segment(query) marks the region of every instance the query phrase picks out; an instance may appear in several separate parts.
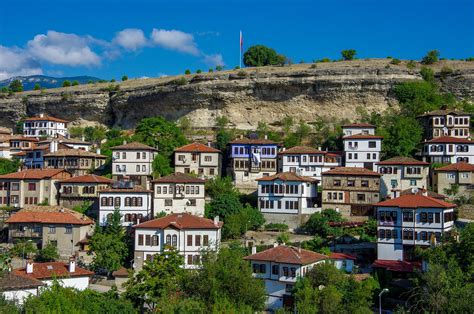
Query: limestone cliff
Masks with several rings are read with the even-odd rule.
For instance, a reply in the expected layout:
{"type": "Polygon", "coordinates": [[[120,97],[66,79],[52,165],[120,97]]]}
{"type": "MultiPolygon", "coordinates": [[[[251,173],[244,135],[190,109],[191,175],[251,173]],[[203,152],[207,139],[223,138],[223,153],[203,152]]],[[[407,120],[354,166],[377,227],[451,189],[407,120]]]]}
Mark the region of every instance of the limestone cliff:
{"type": "MultiPolygon", "coordinates": [[[[286,116],[292,116],[297,120],[314,121],[316,117],[331,118],[347,118],[351,120],[357,118],[356,107],[362,107],[369,111],[383,111],[398,104],[393,96],[392,89],[397,83],[407,80],[420,80],[419,67],[410,71],[405,64],[387,66],[390,60],[375,60],[326,63],[320,63],[315,66],[305,64],[288,67],[266,67],[213,73],[186,75],[187,82],[178,82],[176,77],[134,80],[118,83],[105,83],[21,93],[6,97],[0,98],[0,125],[11,126],[23,116],[32,116],[41,112],[78,123],[96,122],[110,126],[129,128],[134,127],[141,118],[152,116],[161,115],[174,120],[187,116],[194,127],[208,128],[214,125],[216,117],[226,115],[234,126],[241,129],[255,128],[260,120],[272,125],[286,116]],[[113,91],[109,84],[120,84],[119,90],[113,91]]],[[[442,61],[433,68],[438,72],[443,67],[449,66],[454,72],[443,76],[437,75],[442,89],[451,92],[459,98],[474,100],[474,62],[450,61],[442,61]]]]}

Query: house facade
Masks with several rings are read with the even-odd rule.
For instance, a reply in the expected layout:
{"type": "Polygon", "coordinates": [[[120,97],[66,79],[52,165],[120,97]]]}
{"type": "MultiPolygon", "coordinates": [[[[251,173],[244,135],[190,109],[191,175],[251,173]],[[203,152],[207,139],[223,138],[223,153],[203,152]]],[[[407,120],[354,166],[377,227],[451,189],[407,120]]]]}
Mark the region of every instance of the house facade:
{"type": "Polygon", "coordinates": [[[270,310],[275,310],[281,308],[286,304],[292,304],[292,291],[298,278],[304,276],[316,265],[328,261],[328,257],[319,253],[290,246],[280,245],[257,253],[253,250],[253,254],[243,259],[250,261],[254,277],[264,281],[267,298],[266,303],[266,308],[270,310]]]}
{"type": "Polygon", "coordinates": [[[300,146],[297,146],[284,150],[278,153],[278,160],[279,172],[294,172],[299,175],[313,178],[321,181],[321,173],[327,171],[336,167],[341,166],[341,156],[311,147],[300,146]]]}
{"type": "Polygon", "coordinates": [[[438,110],[426,113],[418,117],[417,117],[424,129],[424,138],[428,140],[430,139],[447,136],[448,137],[462,138],[466,139],[470,138],[470,114],[459,111],[447,109],[449,110],[438,110]]]}
{"type": "Polygon", "coordinates": [[[133,181],[135,185],[139,185],[147,189],[151,189],[150,182],[152,178],[153,169],[152,165],[157,153],[156,149],[147,145],[137,142],[133,142],[129,143],[125,143],[122,145],[116,146],[111,148],[112,152],[112,175],[114,180],[119,181],[133,181]]]}
{"type": "Polygon", "coordinates": [[[456,196],[464,196],[468,198],[474,197],[474,165],[466,163],[455,163],[442,167],[434,169],[433,178],[433,188],[437,193],[446,194],[445,191],[451,189],[453,185],[458,186],[458,192],[456,196]]]}
{"type": "Polygon", "coordinates": [[[382,175],[381,180],[381,198],[389,197],[392,198],[396,198],[400,196],[402,191],[415,188],[428,188],[429,167],[429,163],[421,161],[408,157],[400,157],[395,157],[376,163],[376,171],[382,175]]]}
{"type": "Polygon", "coordinates": [[[380,188],[381,174],[372,171],[365,168],[351,167],[340,167],[322,173],[322,208],[326,209],[330,208],[340,212],[344,216],[349,218],[352,216],[363,216],[372,215],[374,211],[374,204],[380,202],[380,188]]]}
{"type": "Polygon", "coordinates": [[[0,294],[6,300],[13,301],[20,305],[22,305],[27,298],[31,296],[38,296],[41,288],[46,284],[34,278],[28,278],[23,276],[17,275],[12,272],[4,272],[0,278],[0,294]]]}
{"type": "Polygon", "coordinates": [[[463,162],[474,164],[474,143],[471,139],[442,136],[423,142],[423,150],[422,152],[423,160],[430,163],[438,163],[447,164],[463,162]]]}
{"type": "Polygon", "coordinates": [[[54,137],[61,136],[65,137],[68,135],[67,128],[67,121],[57,118],[41,114],[37,117],[33,117],[27,118],[23,120],[23,135],[26,137],[54,137]]]}
{"type": "Polygon", "coordinates": [[[162,177],[152,181],[154,193],[153,198],[153,206],[155,214],[162,212],[167,214],[184,213],[189,213],[198,216],[204,216],[205,196],[205,182],[204,180],[181,173],[175,173],[170,175],[162,177]]]}
{"type": "Polygon", "coordinates": [[[264,216],[267,222],[281,223],[285,223],[295,228],[301,224],[302,215],[310,215],[320,210],[318,202],[318,180],[311,177],[301,176],[293,172],[284,172],[258,179],[258,208],[264,216]]]}
{"type": "Polygon", "coordinates": [[[58,149],[57,151],[51,152],[44,155],[44,169],[64,169],[70,172],[74,176],[82,176],[94,171],[103,169],[105,164],[106,156],[91,152],[85,151],[81,149],[58,149]]]}
{"type": "Polygon", "coordinates": [[[222,222],[219,222],[218,216],[213,220],[195,216],[188,213],[182,213],[168,215],[164,217],[148,221],[134,226],[135,233],[134,266],[135,270],[140,270],[143,266],[145,262],[153,260],[153,256],[162,252],[168,247],[174,247],[184,258],[184,267],[188,269],[198,268],[201,262],[201,254],[203,249],[216,251],[220,248],[222,222]]]}
{"type": "Polygon", "coordinates": [[[65,170],[59,169],[28,169],[23,171],[2,175],[0,175],[0,206],[5,206],[18,208],[22,208],[27,205],[36,205],[42,203],[56,205],[58,201],[58,182],[65,179],[71,178],[71,174],[65,170]]]}
{"type": "Polygon", "coordinates": [[[192,173],[196,175],[200,178],[212,178],[220,176],[222,164],[222,158],[220,150],[211,147],[200,143],[193,143],[177,148],[174,152],[174,156],[175,172],[178,172],[188,174],[192,173]]]}
{"type": "Polygon", "coordinates": [[[413,195],[404,195],[397,198],[384,201],[377,204],[377,232],[378,236],[377,245],[377,260],[405,261],[412,261],[414,258],[414,253],[415,247],[428,247],[439,242],[443,234],[448,232],[454,227],[454,209],[456,205],[437,199],[432,198],[424,195],[415,194],[413,195]]]}
{"type": "Polygon", "coordinates": [[[153,214],[151,196],[152,198],[152,191],[144,188],[140,185],[136,185],[131,181],[120,181],[112,184],[112,187],[99,191],[99,223],[101,226],[105,226],[111,218],[115,210],[118,209],[121,215],[122,226],[128,227],[141,222],[152,218],[153,214]]]}
{"type": "Polygon", "coordinates": [[[232,176],[234,184],[240,190],[249,192],[257,190],[257,183],[256,179],[276,174],[278,165],[277,155],[278,153],[278,143],[265,139],[252,139],[242,138],[233,141],[228,144],[229,156],[229,161],[227,173],[232,176]]]}
{"type": "Polygon", "coordinates": [[[59,206],[36,206],[32,205],[27,207],[12,215],[7,221],[9,232],[9,243],[15,243],[27,240],[33,241],[39,249],[44,248],[49,242],[57,247],[60,256],[67,258],[79,252],[81,248],[79,242],[91,235],[94,229],[94,222],[88,217],[75,211],[59,206]]]}

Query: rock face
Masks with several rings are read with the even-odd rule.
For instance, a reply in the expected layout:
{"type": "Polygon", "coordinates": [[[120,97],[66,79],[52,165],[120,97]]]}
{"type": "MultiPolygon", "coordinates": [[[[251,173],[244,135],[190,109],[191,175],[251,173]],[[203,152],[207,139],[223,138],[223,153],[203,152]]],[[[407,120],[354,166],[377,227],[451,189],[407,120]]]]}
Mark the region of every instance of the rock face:
{"type": "MultiPolygon", "coordinates": [[[[271,125],[289,115],[296,120],[313,121],[318,117],[354,120],[357,116],[357,108],[362,107],[369,111],[383,111],[398,104],[393,96],[392,89],[397,83],[408,80],[421,80],[419,69],[409,70],[404,64],[387,67],[389,60],[371,60],[317,64],[315,68],[307,64],[280,68],[249,68],[244,70],[192,75],[185,76],[188,82],[182,82],[172,77],[153,79],[132,80],[120,83],[118,91],[106,83],[21,93],[0,98],[0,126],[12,126],[22,117],[45,113],[71,121],[92,122],[125,128],[134,127],[142,118],[159,115],[175,120],[185,117],[189,118],[193,127],[208,128],[214,126],[216,117],[227,116],[230,120],[232,125],[240,129],[254,129],[261,120],[271,125]]],[[[439,77],[441,89],[454,93],[456,97],[470,100],[474,100],[474,62],[453,62],[443,61],[453,67],[453,72],[439,77]]]]}

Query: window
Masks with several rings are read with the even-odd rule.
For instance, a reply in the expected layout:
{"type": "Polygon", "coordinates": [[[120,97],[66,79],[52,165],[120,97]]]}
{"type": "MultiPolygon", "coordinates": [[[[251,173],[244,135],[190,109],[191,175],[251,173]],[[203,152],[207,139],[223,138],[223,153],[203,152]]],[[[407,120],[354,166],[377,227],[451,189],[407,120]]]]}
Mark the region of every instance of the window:
{"type": "Polygon", "coordinates": [[[366,199],[365,194],[357,194],[357,201],[365,201],[366,199]]]}
{"type": "Polygon", "coordinates": [[[36,183],[28,183],[28,191],[35,191],[36,189],[36,183]]]}
{"type": "Polygon", "coordinates": [[[207,235],[203,235],[203,246],[209,246],[209,236],[207,235]]]}
{"type": "Polygon", "coordinates": [[[417,180],[411,179],[410,182],[411,187],[412,186],[416,186],[417,184],[417,180]]]}
{"type": "Polygon", "coordinates": [[[141,155],[140,152],[137,152],[136,155],[136,159],[140,159],[141,155]]]}
{"type": "MultiPolygon", "coordinates": [[[[12,183],[11,186],[11,190],[14,191],[19,191],[19,183],[12,183]]],[[[9,183],[4,183],[7,184],[9,183]]]]}
{"type": "Polygon", "coordinates": [[[260,273],[266,273],[266,264],[260,264],[260,273]]]}
{"type": "Polygon", "coordinates": [[[279,265],[272,265],[272,275],[279,275],[279,265]]]}
{"type": "Polygon", "coordinates": [[[420,220],[421,222],[426,223],[427,221],[427,213],[425,212],[421,212],[420,215],[420,220]]]}
{"type": "Polygon", "coordinates": [[[341,180],[334,180],[333,183],[334,186],[341,186],[341,180]]]}
{"type": "Polygon", "coordinates": [[[146,172],[146,166],[144,165],[142,165],[142,172],[146,172]]]}
{"type": "Polygon", "coordinates": [[[211,162],[212,160],[212,156],[205,156],[204,158],[205,162],[211,162]]]}
{"type": "Polygon", "coordinates": [[[289,268],[285,266],[283,268],[283,276],[288,277],[289,273],[289,268]]]}
{"type": "Polygon", "coordinates": [[[440,223],[440,213],[435,213],[435,223],[440,223]]]}
{"type": "Polygon", "coordinates": [[[376,148],[376,141],[369,141],[368,143],[368,147],[371,148],[376,148]]]}
{"type": "Polygon", "coordinates": [[[259,264],[253,264],[252,267],[253,273],[258,273],[259,271],[259,264]]]}
{"type": "Polygon", "coordinates": [[[72,234],[72,226],[66,226],[65,229],[65,233],[68,234],[72,234]]]}
{"type": "Polygon", "coordinates": [[[347,186],[352,187],[356,186],[355,185],[355,180],[348,180],[347,182],[347,186]]]}
{"type": "Polygon", "coordinates": [[[191,235],[187,235],[187,246],[192,246],[192,244],[193,240],[192,242],[193,236],[191,235]]]}
{"type": "Polygon", "coordinates": [[[214,168],[210,168],[209,170],[209,174],[212,175],[216,174],[215,173],[215,169],[214,168]]]}
{"type": "Polygon", "coordinates": [[[146,246],[150,246],[151,242],[151,235],[146,235],[145,238],[145,244],[146,246]]]}
{"type": "Polygon", "coordinates": [[[188,265],[192,265],[193,261],[193,256],[191,255],[187,255],[187,263],[188,265]]]}
{"type": "Polygon", "coordinates": [[[146,152],[142,152],[142,159],[146,159],[146,152]]]}
{"type": "Polygon", "coordinates": [[[173,235],[172,238],[172,245],[173,247],[177,247],[177,235],[173,235]]]}
{"type": "Polygon", "coordinates": [[[49,226],[49,230],[48,233],[51,234],[55,234],[56,232],[56,227],[54,226],[49,226]]]}
{"type": "Polygon", "coordinates": [[[170,199],[165,199],[165,206],[172,206],[172,200],[170,199]]]}
{"type": "Polygon", "coordinates": [[[171,244],[171,235],[167,235],[166,238],[166,245],[170,246],[171,244]]]}
{"type": "Polygon", "coordinates": [[[361,183],[361,187],[368,187],[369,185],[369,181],[367,180],[362,180],[361,183]]]}
{"type": "Polygon", "coordinates": [[[428,221],[429,223],[433,223],[434,221],[434,216],[432,212],[429,212],[428,215],[428,221]]]}
{"type": "Polygon", "coordinates": [[[200,235],[196,235],[195,238],[195,246],[201,246],[201,237],[200,235]]]}
{"type": "Polygon", "coordinates": [[[403,232],[403,240],[413,240],[413,230],[408,229],[404,229],[403,232]]]}
{"type": "Polygon", "coordinates": [[[114,205],[117,207],[119,207],[121,204],[121,198],[119,197],[115,197],[114,201],[114,205]]]}
{"type": "Polygon", "coordinates": [[[140,172],[140,165],[136,165],[136,172],[140,172]]]}
{"type": "Polygon", "coordinates": [[[156,191],[157,194],[161,194],[161,187],[159,186],[157,186],[156,191]]]}
{"type": "Polygon", "coordinates": [[[138,237],[138,245],[143,245],[144,239],[143,233],[142,235],[141,233],[138,237]]]}
{"type": "Polygon", "coordinates": [[[413,222],[413,211],[404,211],[403,214],[403,222],[413,222]]]}
{"type": "Polygon", "coordinates": [[[290,269],[291,275],[291,277],[296,277],[296,268],[295,267],[291,267],[290,269]]]}

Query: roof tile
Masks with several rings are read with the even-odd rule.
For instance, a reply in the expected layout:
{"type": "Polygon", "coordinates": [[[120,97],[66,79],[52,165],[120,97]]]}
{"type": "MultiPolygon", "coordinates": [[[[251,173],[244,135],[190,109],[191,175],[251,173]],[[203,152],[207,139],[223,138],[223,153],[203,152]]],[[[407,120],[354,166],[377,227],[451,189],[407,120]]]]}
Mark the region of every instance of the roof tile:
{"type": "Polygon", "coordinates": [[[59,262],[47,262],[43,263],[33,263],[33,271],[30,275],[26,273],[26,268],[21,268],[13,270],[14,274],[30,278],[39,279],[37,280],[46,279],[66,277],[78,277],[91,276],[95,273],[88,270],[77,266],[77,264],[75,268],[75,272],[69,272],[69,266],[67,263],[59,262]]]}
{"type": "Polygon", "coordinates": [[[27,206],[11,216],[6,221],[6,223],[31,223],[54,224],[63,224],[86,225],[93,224],[93,221],[88,217],[80,213],[70,209],[59,206],[27,206]]]}
{"type": "Polygon", "coordinates": [[[175,152],[193,152],[212,153],[220,153],[220,150],[214,148],[200,143],[190,143],[192,144],[185,145],[176,149],[175,148],[175,152]]]}
{"type": "Polygon", "coordinates": [[[435,138],[424,142],[427,143],[458,143],[473,144],[474,142],[469,139],[452,137],[447,136],[443,136],[441,137],[435,138]]]}
{"type": "Polygon", "coordinates": [[[357,167],[337,167],[335,168],[322,173],[323,177],[325,175],[340,175],[359,176],[380,176],[382,175],[378,173],[365,168],[357,167]]]}
{"type": "Polygon", "coordinates": [[[38,180],[53,177],[62,172],[67,172],[66,170],[62,169],[28,169],[19,172],[11,173],[3,175],[0,175],[0,179],[17,179],[21,180],[28,179],[34,179],[38,180]]]}
{"type": "Polygon", "coordinates": [[[151,182],[155,183],[200,183],[204,184],[205,180],[194,177],[180,172],[176,172],[167,176],[161,177],[156,179],[151,182]]]}
{"type": "Polygon", "coordinates": [[[474,170],[474,165],[464,162],[460,162],[452,164],[451,164],[438,168],[435,169],[435,172],[440,171],[452,171],[469,172],[473,172],[474,170]]]}
{"type": "Polygon", "coordinates": [[[88,175],[86,175],[78,176],[67,179],[61,181],[61,183],[95,183],[110,184],[114,181],[113,180],[108,178],[92,174],[88,175]]]}
{"type": "Polygon", "coordinates": [[[303,265],[311,264],[320,261],[328,259],[328,256],[311,251],[298,248],[292,246],[280,245],[275,247],[274,247],[252,255],[245,257],[246,260],[268,261],[280,263],[303,265]]]}
{"type": "Polygon", "coordinates": [[[442,200],[418,194],[408,194],[406,195],[401,195],[400,197],[383,201],[376,204],[373,206],[384,207],[388,207],[411,208],[453,208],[457,205],[450,203],[446,202],[442,200]]]}
{"type": "Polygon", "coordinates": [[[399,156],[375,163],[378,165],[424,165],[428,166],[430,164],[429,163],[417,160],[410,157],[399,156]]]}
{"type": "Polygon", "coordinates": [[[314,179],[315,178],[305,176],[301,176],[293,172],[283,172],[273,175],[269,176],[265,176],[255,180],[258,181],[273,181],[277,180],[288,181],[309,182],[318,182],[318,180],[314,179]]]}
{"type": "Polygon", "coordinates": [[[112,150],[143,150],[152,151],[156,151],[158,150],[154,148],[145,144],[138,142],[130,142],[132,143],[127,143],[122,145],[116,146],[109,148],[112,150]]]}

